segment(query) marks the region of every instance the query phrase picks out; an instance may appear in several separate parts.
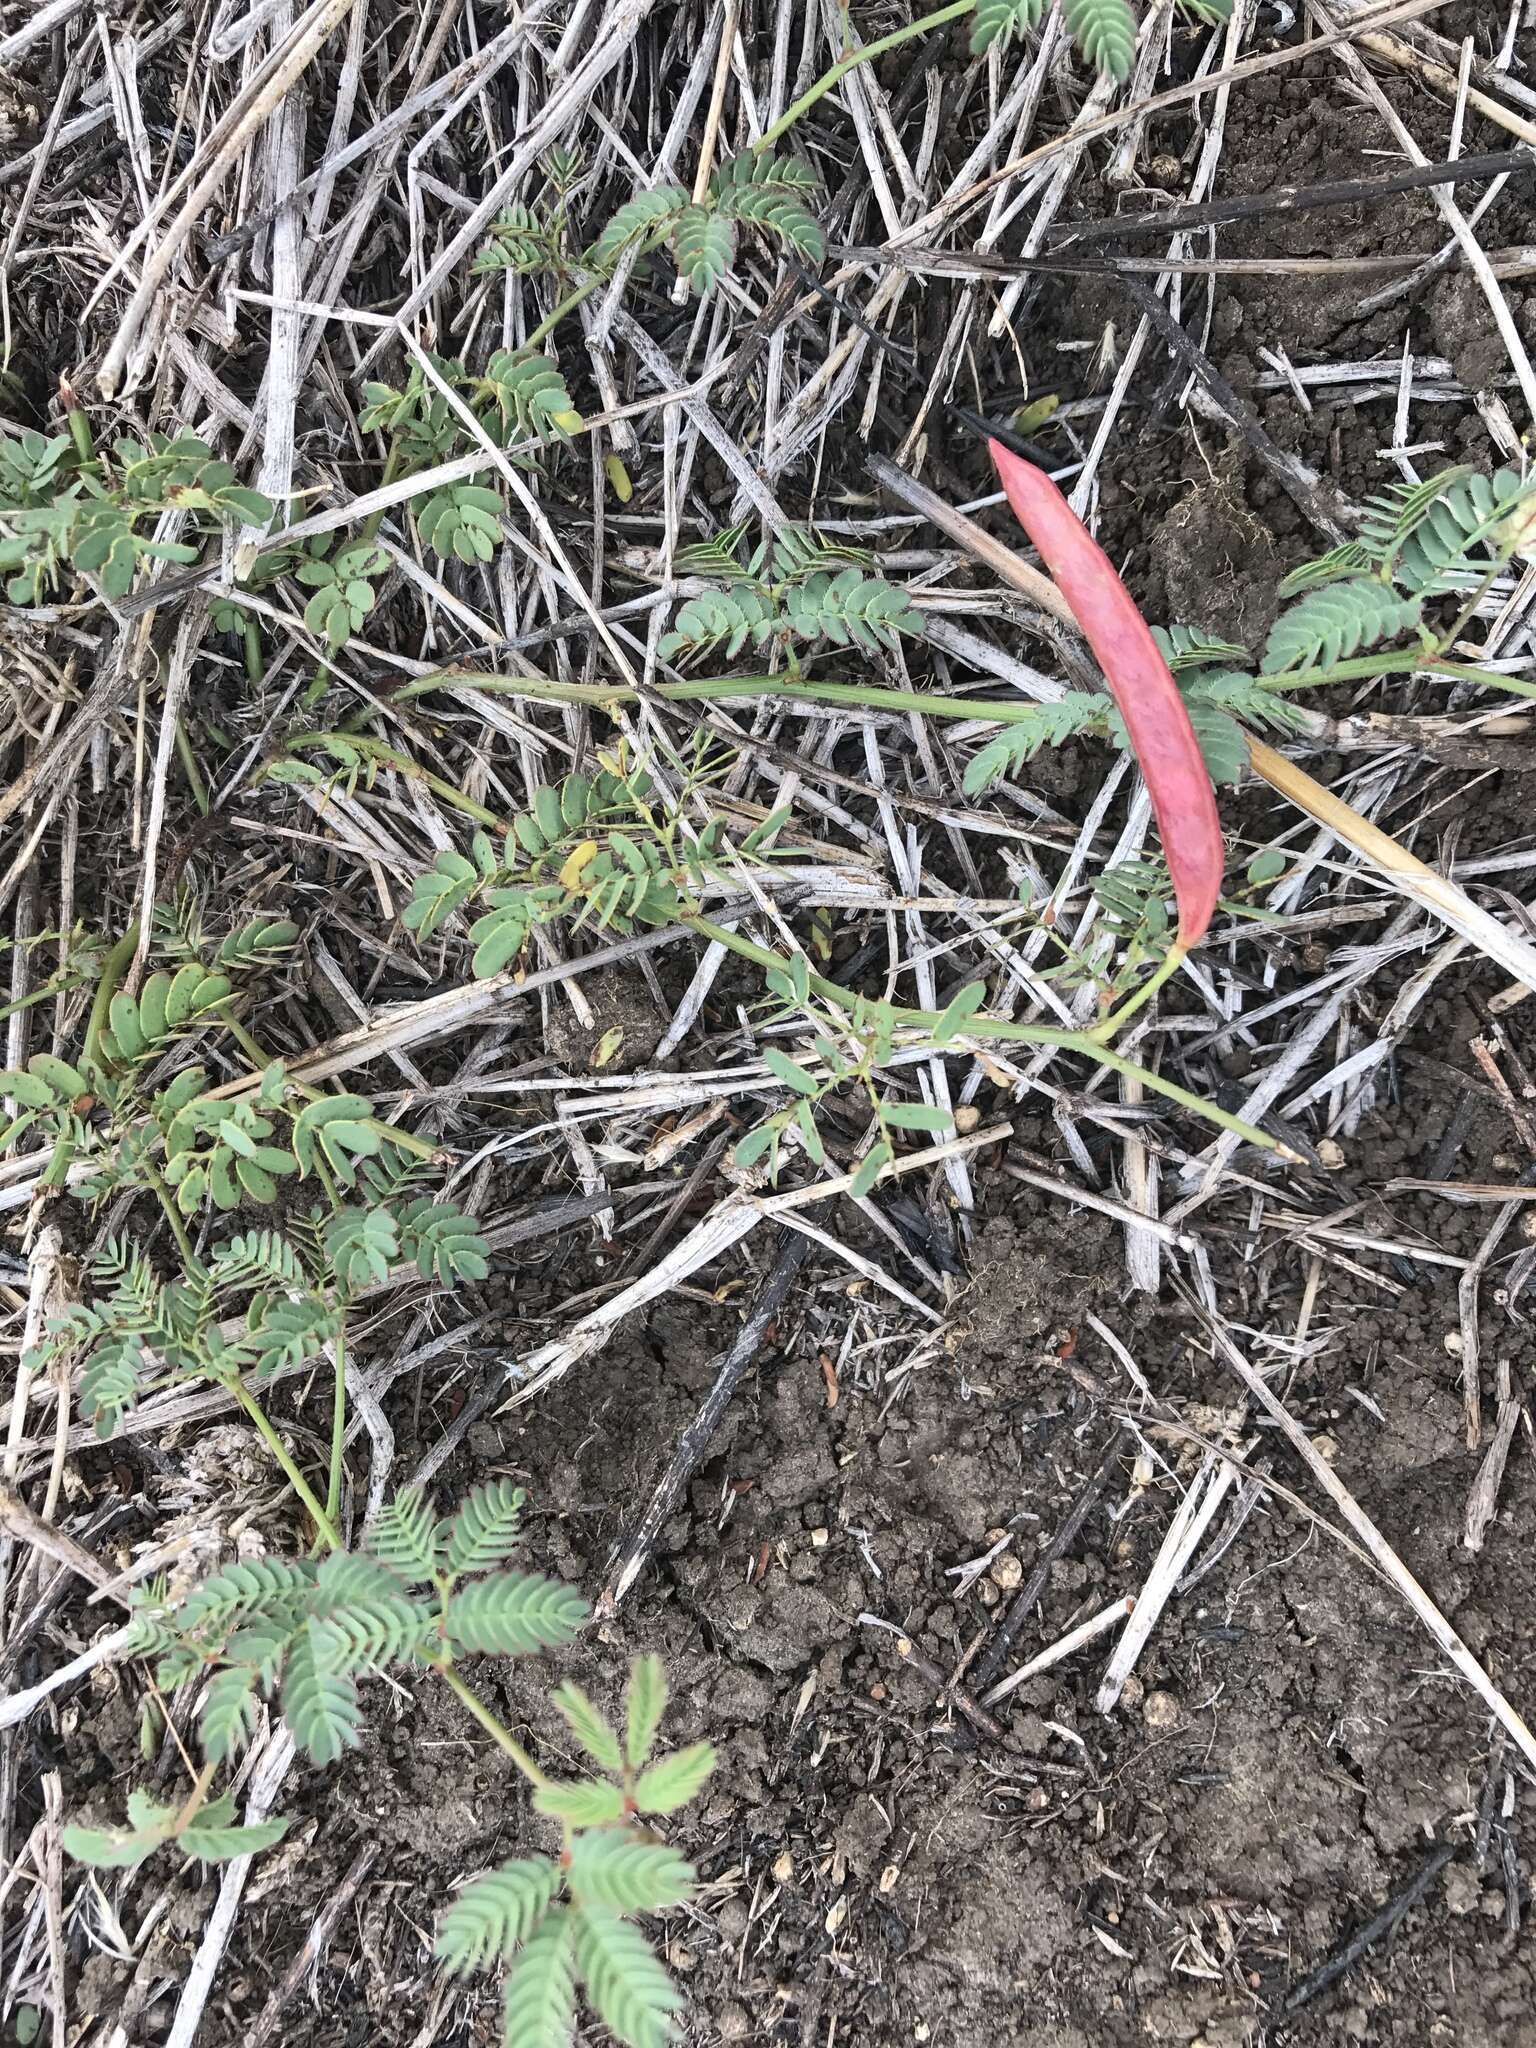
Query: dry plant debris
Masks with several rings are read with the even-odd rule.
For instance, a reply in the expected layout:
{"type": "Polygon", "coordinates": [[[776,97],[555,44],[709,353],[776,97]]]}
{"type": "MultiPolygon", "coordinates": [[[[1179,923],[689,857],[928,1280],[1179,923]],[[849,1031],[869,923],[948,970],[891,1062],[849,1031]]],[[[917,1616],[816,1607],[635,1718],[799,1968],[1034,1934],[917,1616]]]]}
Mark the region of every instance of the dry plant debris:
{"type": "Polygon", "coordinates": [[[1231,0],[956,0],[938,10],[757,0],[132,4],[0,4],[0,945],[0,1321],[11,1378],[0,1473],[0,2026],[7,2040],[108,2041],[572,2039],[583,2004],[615,2040],[1278,2041],[1332,2011],[1361,2039],[1523,2040],[1521,1812],[1532,1769],[1530,1290],[1536,1087],[1524,1025],[1536,978],[1525,787],[1536,684],[1531,8],[1231,0]],[[1448,1989],[1415,1934],[1431,1912],[1454,1959],[1448,1989]],[[682,1747],[653,1755],[667,1687],[665,1651],[682,1747]]]}

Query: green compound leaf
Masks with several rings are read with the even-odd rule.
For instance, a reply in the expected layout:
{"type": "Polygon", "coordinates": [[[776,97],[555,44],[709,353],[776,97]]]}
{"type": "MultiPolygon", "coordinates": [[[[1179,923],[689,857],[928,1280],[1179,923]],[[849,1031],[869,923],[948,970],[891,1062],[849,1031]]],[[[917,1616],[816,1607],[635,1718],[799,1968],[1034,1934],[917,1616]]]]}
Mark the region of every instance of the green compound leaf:
{"type": "Polygon", "coordinates": [[[401,1205],[395,1214],[403,1254],[416,1264],[423,1278],[451,1287],[461,1280],[482,1281],[489,1275],[489,1250],[473,1221],[450,1204],[419,1197],[401,1205]]]}
{"type": "Polygon", "coordinates": [[[360,1716],[356,1686],[334,1668],[337,1651],[335,1636],[326,1624],[306,1621],[296,1633],[288,1651],[282,1689],[282,1710],[296,1743],[320,1766],[332,1764],[359,1741],[360,1716]]]}
{"type": "Polygon", "coordinates": [[[919,632],[921,623],[903,591],[880,578],[868,576],[856,567],[833,574],[822,571],[784,590],[784,615],[792,631],[806,639],[823,639],[839,646],[853,645],[865,653],[894,649],[902,635],[919,632]]]}
{"type": "Polygon", "coordinates": [[[199,1727],[204,1757],[211,1762],[228,1763],[247,1747],[254,1734],[259,1712],[256,1671],[250,1667],[232,1666],[215,1672],[208,1682],[199,1727]]]}
{"type": "Polygon", "coordinates": [[[552,1695],[553,1702],[570,1727],[577,1740],[595,1762],[605,1769],[618,1773],[623,1770],[623,1758],[618,1735],[588,1695],[576,1684],[566,1681],[552,1695]]]}
{"type": "Polygon", "coordinates": [[[1418,597],[1406,597],[1376,579],[1357,579],[1313,589],[1279,616],[1266,642],[1261,665],[1266,675],[1330,665],[1414,629],[1423,609],[1418,597]]]}
{"type": "Polygon", "coordinates": [[[371,1284],[383,1284],[400,1253],[400,1243],[394,1218],[386,1208],[363,1209],[349,1206],[337,1211],[326,1226],[324,1239],[327,1258],[341,1286],[353,1294],[371,1284]]]}
{"type": "Polygon", "coordinates": [[[754,225],[772,234],[811,263],[821,263],[826,253],[825,235],[806,202],[818,190],[817,176],[810,166],[795,158],[776,159],[764,153],[748,153],[723,163],[711,183],[711,191],[718,213],[754,225]]]}
{"type": "Polygon", "coordinates": [[[716,1752],[710,1743],[700,1742],[676,1752],[651,1765],[641,1773],[635,1785],[634,1796],[639,1811],[648,1814],[671,1814],[695,1798],[716,1766],[716,1752]]]}
{"type": "Polygon", "coordinates": [[[689,205],[677,216],[672,232],[672,246],[679,270],[699,297],[705,297],[730,270],[736,254],[736,231],[734,222],[727,216],[702,206],[689,205]]]}
{"type": "Polygon", "coordinates": [[[756,649],[765,645],[779,625],[779,617],[767,595],[742,585],[725,592],[707,592],[685,602],[678,611],[673,630],[661,638],[658,649],[661,660],[673,662],[681,655],[699,655],[719,650],[728,659],[733,658],[749,643],[756,649]]]}
{"type": "Polygon", "coordinates": [[[505,1984],[503,2038],[507,2048],[568,2048],[575,2027],[576,2007],[574,1928],[570,1914],[558,1909],[549,1913],[516,1955],[505,1984]]]}
{"type": "Polygon", "coordinates": [[[625,1763],[636,1773],[653,1749],[668,1703],[668,1671],[658,1656],[637,1657],[629,1675],[629,1697],[625,1703],[625,1763]]]}
{"type": "Polygon", "coordinates": [[[355,1157],[374,1157],[381,1148],[381,1138],[372,1125],[372,1104],[362,1096],[347,1093],[320,1097],[306,1104],[294,1120],[292,1140],[301,1176],[317,1172],[322,1161],[345,1189],[356,1184],[355,1157]]]}
{"type": "Polygon", "coordinates": [[[377,1558],[409,1585],[433,1581],[439,1568],[439,1524],[422,1489],[409,1487],[395,1496],[380,1512],[369,1537],[370,1547],[377,1558]]]}
{"type": "Polygon", "coordinates": [[[478,410],[482,422],[503,445],[516,438],[548,439],[552,435],[565,439],[583,424],[556,365],[545,355],[523,351],[498,351],[490,358],[481,387],[491,402],[478,410]]]}
{"type": "Polygon", "coordinates": [[[448,486],[429,495],[416,510],[417,523],[423,542],[445,559],[457,559],[467,564],[489,562],[502,540],[503,501],[496,491],[469,483],[448,486]]]}
{"type": "Polygon", "coordinates": [[[447,1564],[454,1574],[484,1570],[511,1557],[520,1539],[521,1516],[527,1493],[507,1479],[497,1479],[481,1485],[464,1499],[448,1527],[447,1564]]]}
{"type": "Polygon", "coordinates": [[[965,794],[978,795],[1000,780],[1015,775],[1046,746],[1057,746],[1082,733],[1105,730],[1114,705],[1108,697],[1096,693],[1068,691],[1060,699],[1027,707],[1027,715],[1011,721],[998,736],[979,749],[967,765],[963,780],[965,794]]]}
{"type": "Polygon", "coordinates": [[[587,1618],[587,1605],[574,1591],[558,1582],[530,1574],[500,1573],[472,1582],[456,1591],[449,1600],[445,1623],[448,1636],[456,1652],[518,1655],[559,1646],[573,1639],[587,1618]]]}
{"type": "Polygon", "coordinates": [[[280,1817],[242,1825],[235,1817],[233,1794],[208,1802],[174,1840],[177,1848],[190,1858],[205,1862],[225,1862],[272,1847],[286,1835],[291,1822],[280,1817]]]}
{"type": "Polygon", "coordinates": [[[1136,50],[1137,36],[1136,18],[1126,0],[1063,0],[1063,17],[1070,35],[1088,61],[1122,83],[1129,77],[1136,50]]]}
{"type": "Polygon", "coordinates": [[[574,1907],[576,1965],[593,2006],[606,2025],[630,2048],[662,2048],[673,2036],[672,2016],[681,2009],[682,2000],[641,1931],[616,1914],[593,1904],[574,1907]]]}
{"type": "Polygon", "coordinates": [[[341,1676],[378,1672],[405,1660],[430,1627],[434,1616],[383,1563],[368,1555],[338,1551],[325,1558],[317,1570],[309,1622],[327,1669],[341,1676]]]}
{"type": "Polygon", "coordinates": [[[995,44],[1006,45],[1013,35],[1034,27],[1040,17],[1042,0],[976,0],[970,43],[971,55],[981,57],[995,44]]]}
{"type": "Polygon", "coordinates": [[[557,1864],[542,1855],[514,1859],[472,1881],[442,1913],[434,1951],[450,1974],[463,1975],[505,1961],[533,1932],[550,1907],[560,1886],[561,1874],[557,1864]]]}
{"type": "Polygon", "coordinates": [[[268,964],[293,948],[299,937],[299,927],[289,920],[257,918],[229,933],[220,944],[216,957],[218,969],[225,972],[236,972],[268,964]]]}
{"type": "Polygon", "coordinates": [[[625,1831],[597,1830],[581,1834],[573,1845],[566,1879],[574,1899],[625,1914],[661,1910],[689,1899],[695,1890],[695,1873],[685,1858],[672,1847],[625,1831]]]}
{"type": "Polygon", "coordinates": [[[624,1815],[624,1799],[621,1787],[604,1781],[588,1780],[576,1782],[547,1783],[536,1788],[533,1802],[537,1810],[574,1828],[602,1827],[621,1821],[624,1815]]]}
{"type": "Polygon", "coordinates": [[[690,194],[684,186],[667,184],[636,194],[614,214],[589,252],[588,260],[593,268],[605,272],[611,270],[628,247],[679,216],[690,206],[690,194]]]}

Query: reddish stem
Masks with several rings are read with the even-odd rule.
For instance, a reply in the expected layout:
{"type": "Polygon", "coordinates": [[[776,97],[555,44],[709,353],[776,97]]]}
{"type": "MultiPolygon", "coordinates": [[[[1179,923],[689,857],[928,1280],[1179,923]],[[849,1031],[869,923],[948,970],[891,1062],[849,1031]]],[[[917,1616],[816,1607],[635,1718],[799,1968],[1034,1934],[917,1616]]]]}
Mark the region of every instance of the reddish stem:
{"type": "Polygon", "coordinates": [[[1110,560],[1045,473],[993,440],[989,451],[1011,507],[1067,601],[1101,667],[1145,778],[1175,891],[1179,917],[1177,949],[1182,954],[1198,943],[1212,919],[1223,875],[1224,847],[1212,784],[1184,701],[1149,629],[1110,560]]]}

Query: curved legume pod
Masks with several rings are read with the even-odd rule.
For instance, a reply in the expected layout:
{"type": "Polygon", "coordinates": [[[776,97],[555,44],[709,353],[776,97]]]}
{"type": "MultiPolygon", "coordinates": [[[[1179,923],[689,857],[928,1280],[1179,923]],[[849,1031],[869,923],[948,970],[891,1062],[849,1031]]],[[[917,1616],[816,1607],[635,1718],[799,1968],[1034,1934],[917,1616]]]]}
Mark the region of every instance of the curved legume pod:
{"type": "Polygon", "coordinates": [[[1224,846],[1212,785],[1188,712],[1172,675],[1134,601],[1107,556],[1045,473],[992,439],[989,452],[1012,509],[1066,599],[1102,669],[1143,773],[1161,836],[1178,908],[1177,946],[1181,954],[1196,945],[1208,927],[1219,895],[1224,865],[1224,846]]]}

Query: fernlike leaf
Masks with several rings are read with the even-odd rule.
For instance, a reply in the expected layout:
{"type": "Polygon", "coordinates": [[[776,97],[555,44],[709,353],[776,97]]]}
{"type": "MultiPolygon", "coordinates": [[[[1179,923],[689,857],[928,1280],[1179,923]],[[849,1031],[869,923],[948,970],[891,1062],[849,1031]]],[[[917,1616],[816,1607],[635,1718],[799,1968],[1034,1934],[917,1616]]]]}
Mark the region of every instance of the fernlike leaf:
{"type": "Polygon", "coordinates": [[[282,1689],[282,1711],[296,1743],[320,1766],[333,1764],[359,1740],[360,1715],[356,1688],[352,1681],[334,1669],[335,1644],[326,1623],[306,1622],[297,1632],[288,1651],[282,1689]]]}
{"type": "Polygon", "coordinates": [[[503,2034],[505,2048],[568,2048],[575,2026],[576,2000],[573,1922],[569,1913],[557,1910],[549,1912],[515,1957],[505,1984],[503,2034]]]}
{"type": "Polygon", "coordinates": [[[682,185],[663,185],[636,194],[613,215],[589,253],[589,260],[593,267],[605,271],[613,267],[630,244],[641,239],[675,218],[689,206],[690,194],[682,185]]]}
{"type": "Polygon", "coordinates": [[[1184,951],[1196,944],[1209,925],[1220,890],[1226,854],[1212,786],[1189,715],[1169,668],[1112,563],[1044,472],[994,441],[990,445],[992,458],[1014,514],[1030,536],[1076,616],[1109,684],[1143,773],[1161,834],[1179,908],[1178,947],[1184,951]]]}
{"type": "Polygon", "coordinates": [[[577,1740],[595,1762],[605,1769],[618,1773],[623,1770],[623,1756],[618,1736],[596,1705],[579,1686],[567,1680],[552,1694],[553,1702],[567,1722],[577,1740]]]}
{"type": "Polygon", "coordinates": [[[983,56],[996,43],[1006,44],[1013,34],[1035,26],[1041,10],[1041,0],[976,0],[972,18],[970,49],[973,56],[983,56]]]}
{"type": "Polygon", "coordinates": [[[431,1613],[383,1563],[368,1555],[338,1551],[325,1558],[317,1569],[312,1608],[313,1624],[325,1625],[325,1656],[331,1669],[342,1675],[382,1670],[403,1660],[419,1641],[432,1619],[431,1613]]]}
{"type": "Polygon", "coordinates": [[[1089,62],[1123,83],[1129,76],[1136,50],[1137,34],[1136,18],[1126,0],[1063,0],[1063,17],[1071,36],[1089,62]]]}
{"type": "Polygon", "coordinates": [[[465,1498],[450,1523],[447,1556],[448,1568],[455,1573],[484,1570],[505,1560],[516,1548],[520,1538],[520,1521],[527,1493],[505,1478],[484,1483],[465,1498]]]}
{"type": "Polygon", "coordinates": [[[1422,603],[1415,595],[1406,597],[1375,578],[1361,578],[1316,588],[1288,608],[1275,622],[1265,646],[1261,666],[1266,675],[1331,664],[1412,630],[1421,615],[1422,603]]]}
{"type": "Polygon", "coordinates": [[[560,1884],[560,1866],[545,1856],[530,1856],[512,1860],[469,1883],[443,1912],[434,1950],[449,1973],[462,1976],[508,1958],[531,1935],[553,1901],[560,1884]]]}
{"type": "Polygon", "coordinates": [[[233,1794],[207,1803],[175,1839],[175,1845],[190,1858],[205,1862],[225,1862],[272,1847],[284,1837],[290,1825],[287,1819],[279,1817],[243,1825],[236,1819],[233,1794]]]}
{"type": "Polygon", "coordinates": [[[651,1765],[641,1773],[634,1787],[634,1797],[639,1811],[648,1814],[670,1814],[690,1802],[699,1793],[716,1765],[716,1751],[710,1743],[700,1742],[675,1752],[651,1765]]]}
{"type": "Polygon", "coordinates": [[[689,205],[677,217],[672,230],[672,245],[679,269],[697,295],[706,296],[731,269],[736,249],[736,227],[729,217],[701,206],[689,205]]]}
{"type": "Polygon", "coordinates": [[[456,1652],[518,1655],[558,1646],[572,1640],[587,1618],[587,1606],[578,1594],[558,1582],[531,1574],[501,1573],[475,1581],[455,1592],[447,1604],[446,1630],[456,1652]]]}
{"type": "Polygon", "coordinates": [[[623,1914],[661,1910],[689,1899],[695,1890],[695,1873],[686,1859],[672,1847],[627,1831],[597,1829],[580,1834],[573,1845],[566,1879],[573,1897],[580,1902],[598,1905],[623,1914]]]}
{"type": "Polygon", "coordinates": [[[647,1653],[633,1663],[627,1697],[625,1760],[631,1771],[639,1771],[647,1762],[658,1734],[668,1698],[668,1685],[664,1663],[653,1653],[647,1653]]]}
{"type": "Polygon", "coordinates": [[[723,165],[712,184],[719,212],[759,227],[777,237],[809,262],[820,263],[825,255],[825,236],[806,202],[818,185],[814,172],[798,159],[775,159],[764,153],[748,153],[723,165]]]}
{"type": "Polygon", "coordinates": [[[537,1810],[574,1828],[604,1827],[624,1818],[624,1800],[621,1788],[605,1781],[588,1780],[572,1782],[548,1783],[535,1788],[534,1803],[537,1810]]]}
{"type": "Polygon", "coordinates": [[[203,1752],[208,1761],[224,1763],[230,1761],[247,1747],[254,1733],[259,1711],[254,1668],[231,1666],[215,1672],[208,1682],[199,1727],[203,1752]]]}
{"type": "Polygon", "coordinates": [[[438,1522],[422,1489],[413,1487],[403,1490],[381,1509],[368,1540],[374,1555],[408,1584],[429,1583],[438,1569],[438,1522]]]}
{"type": "Polygon", "coordinates": [[[572,1908],[577,1966],[593,2006],[608,2028],[629,2048],[662,2048],[673,2036],[672,2018],[683,2002],[640,1930],[613,1912],[591,1904],[572,1908]]]}

